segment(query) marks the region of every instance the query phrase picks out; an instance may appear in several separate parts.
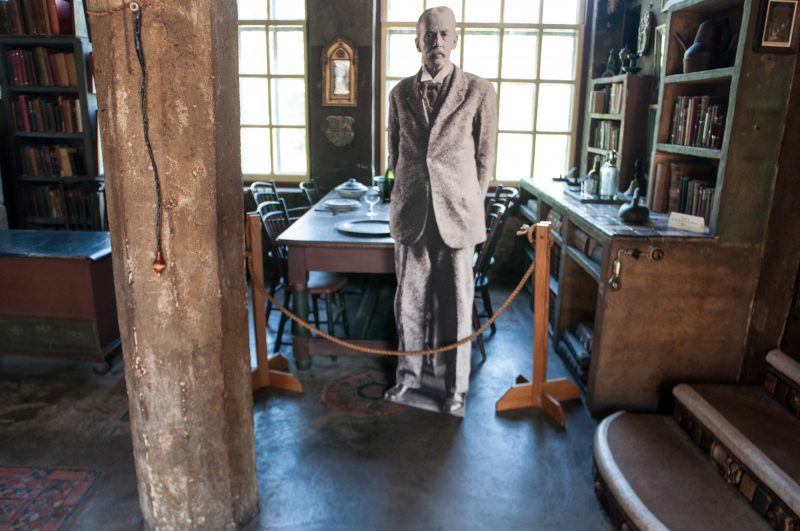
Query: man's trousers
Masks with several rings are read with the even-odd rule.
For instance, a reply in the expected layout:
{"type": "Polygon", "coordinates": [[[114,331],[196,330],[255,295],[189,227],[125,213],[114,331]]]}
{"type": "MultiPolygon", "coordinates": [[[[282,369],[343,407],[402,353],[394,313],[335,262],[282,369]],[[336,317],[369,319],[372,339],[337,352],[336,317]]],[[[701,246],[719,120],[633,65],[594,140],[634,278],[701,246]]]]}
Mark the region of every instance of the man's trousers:
{"type": "MultiPolygon", "coordinates": [[[[423,234],[416,243],[409,245],[395,243],[395,265],[398,283],[395,301],[395,316],[397,323],[400,350],[414,351],[445,345],[467,336],[471,333],[474,281],[472,267],[474,248],[451,249],[442,240],[431,211],[423,234]]],[[[471,342],[453,350],[442,353],[445,368],[445,390],[449,393],[466,393],[469,385],[471,342]]],[[[402,356],[398,359],[397,382],[413,388],[420,388],[423,360],[423,356],[402,356]]]]}

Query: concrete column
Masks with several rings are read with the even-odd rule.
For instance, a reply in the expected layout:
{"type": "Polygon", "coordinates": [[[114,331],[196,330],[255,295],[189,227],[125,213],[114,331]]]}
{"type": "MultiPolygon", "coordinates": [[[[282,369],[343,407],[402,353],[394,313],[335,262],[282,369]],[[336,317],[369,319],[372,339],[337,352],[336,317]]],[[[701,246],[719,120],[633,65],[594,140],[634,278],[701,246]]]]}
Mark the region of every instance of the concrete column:
{"type": "Polygon", "coordinates": [[[237,72],[236,1],[192,0],[142,1],[142,40],[147,69],[147,90],[150,137],[160,174],[163,203],[163,246],[166,269],[159,277],[153,271],[156,231],[156,197],[152,171],[145,147],[139,97],[140,72],[135,51],[132,11],[119,0],[89,0],[88,4],[93,42],[115,278],[140,504],[148,529],[231,529],[240,527],[258,513],[244,266],[244,245],[237,72]]]}

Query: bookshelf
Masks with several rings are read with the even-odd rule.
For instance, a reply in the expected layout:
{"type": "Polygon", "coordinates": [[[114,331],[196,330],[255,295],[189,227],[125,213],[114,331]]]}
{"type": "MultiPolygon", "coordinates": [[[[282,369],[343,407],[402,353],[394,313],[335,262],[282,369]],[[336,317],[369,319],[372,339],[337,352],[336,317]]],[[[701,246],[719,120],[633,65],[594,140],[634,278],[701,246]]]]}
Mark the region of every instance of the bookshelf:
{"type": "Polygon", "coordinates": [[[5,148],[1,152],[7,202],[12,227],[22,229],[105,230],[104,183],[98,160],[96,115],[97,105],[89,69],[92,46],[86,35],[83,14],[73,15],[73,3],[60,0],[12,0],[0,3],[0,126],[5,148]]]}
{"type": "Polygon", "coordinates": [[[720,209],[725,208],[720,201],[722,184],[725,180],[728,152],[733,148],[731,134],[739,88],[740,69],[735,58],[743,52],[737,41],[746,39],[751,2],[739,0],[706,0],[702,1],[683,1],[670,10],[667,22],[667,35],[679,35],[683,40],[692,39],[702,23],[707,22],[718,28],[720,51],[705,70],[684,72],[684,49],[678,38],[670,38],[665,49],[666,57],[662,72],[663,82],[659,91],[655,144],[651,163],[647,205],[652,211],[665,213],[676,212],[702,217],[710,234],[720,233],[720,209]]]}
{"type": "Polygon", "coordinates": [[[612,149],[617,150],[620,173],[620,191],[627,189],[633,174],[635,159],[643,159],[646,146],[646,136],[641,135],[647,121],[647,108],[654,77],[626,74],[616,76],[593,79],[590,84],[581,165],[581,171],[584,176],[592,167],[595,157],[600,156],[603,162],[612,149]]]}

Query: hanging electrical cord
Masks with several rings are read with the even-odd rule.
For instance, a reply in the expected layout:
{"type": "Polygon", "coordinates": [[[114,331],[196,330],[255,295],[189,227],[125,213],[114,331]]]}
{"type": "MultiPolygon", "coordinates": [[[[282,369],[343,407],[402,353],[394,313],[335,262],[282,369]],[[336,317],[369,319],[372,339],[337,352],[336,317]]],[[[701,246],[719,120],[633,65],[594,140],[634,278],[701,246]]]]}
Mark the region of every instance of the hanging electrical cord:
{"type": "Polygon", "coordinates": [[[141,10],[138,3],[132,2],[129,7],[133,14],[134,42],[141,73],[140,82],[140,101],[142,117],[144,139],[150,161],[152,165],[156,196],[156,251],[153,269],[158,276],[165,270],[166,266],[162,251],[162,202],[160,180],[158,170],[149,136],[149,124],[147,114],[146,73],[144,56],[142,47],[141,30],[141,10]]]}

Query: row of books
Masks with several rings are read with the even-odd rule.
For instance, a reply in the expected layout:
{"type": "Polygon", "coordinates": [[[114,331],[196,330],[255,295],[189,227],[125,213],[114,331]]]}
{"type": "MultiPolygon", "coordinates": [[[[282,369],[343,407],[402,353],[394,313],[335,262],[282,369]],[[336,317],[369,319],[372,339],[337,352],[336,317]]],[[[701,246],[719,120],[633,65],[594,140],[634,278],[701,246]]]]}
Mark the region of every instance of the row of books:
{"type": "Polygon", "coordinates": [[[578,325],[575,330],[565,330],[563,336],[559,341],[556,348],[557,352],[570,370],[583,384],[587,384],[589,368],[591,360],[591,352],[593,340],[593,324],[590,322],[583,322],[578,325]]]}
{"type": "Polygon", "coordinates": [[[74,87],[78,85],[77,67],[74,54],[70,52],[63,52],[42,47],[36,47],[32,49],[16,49],[8,50],[5,55],[7,71],[11,73],[12,84],[18,86],[70,86],[74,87]]]}
{"type": "Polygon", "coordinates": [[[590,113],[617,114],[621,114],[624,102],[624,83],[612,83],[600,89],[596,89],[591,92],[590,99],[590,113]]]}
{"type": "Polygon", "coordinates": [[[596,123],[592,131],[592,139],[591,144],[593,147],[607,150],[619,150],[620,125],[618,122],[606,121],[601,121],[596,123]]]}
{"type": "Polygon", "coordinates": [[[32,97],[24,95],[17,95],[12,97],[11,107],[15,129],[21,132],[42,132],[79,133],[83,132],[82,113],[79,99],[72,97],[32,97]]]}
{"type": "Polygon", "coordinates": [[[24,175],[28,176],[51,177],[58,176],[63,177],[86,176],[86,170],[83,149],[75,146],[57,145],[48,145],[42,146],[26,145],[20,147],[20,159],[24,175]]]}
{"type": "Polygon", "coordinates": [[[651,209],[655,212],[678,212],[705,217],[707,224],[709,219],[711,207],[714,199],[715,181],[715,169],[713,165],[704,162],[686,161],[677,160],[669,162],[660,162],[656,164],[653,187],[653,197],[651,203],[651,209]]]}
{"type": "Polygon", "coordinates": [[[27,212],[31,216],[56,220],[63,220],[69,229],[78,230],[103,230],[103,219],[101,215],[102,193],[94,189],[67,189],[57,185],[49,185],[35,187],[28,191],[26,199],[27,212]]]}
{"type": "Polygon", "coordinates": [[[74,35],[73,5],[70,0],[0,0],[0,34],[23,35],[74,35]]]}
{"type": "Polygon", "coordinates": [[[709,96],[677,96],[674,106],[669,140],[670,144],[707,148],[721,149],[726,117],[726,105],[717,98],[709,96]]]}

